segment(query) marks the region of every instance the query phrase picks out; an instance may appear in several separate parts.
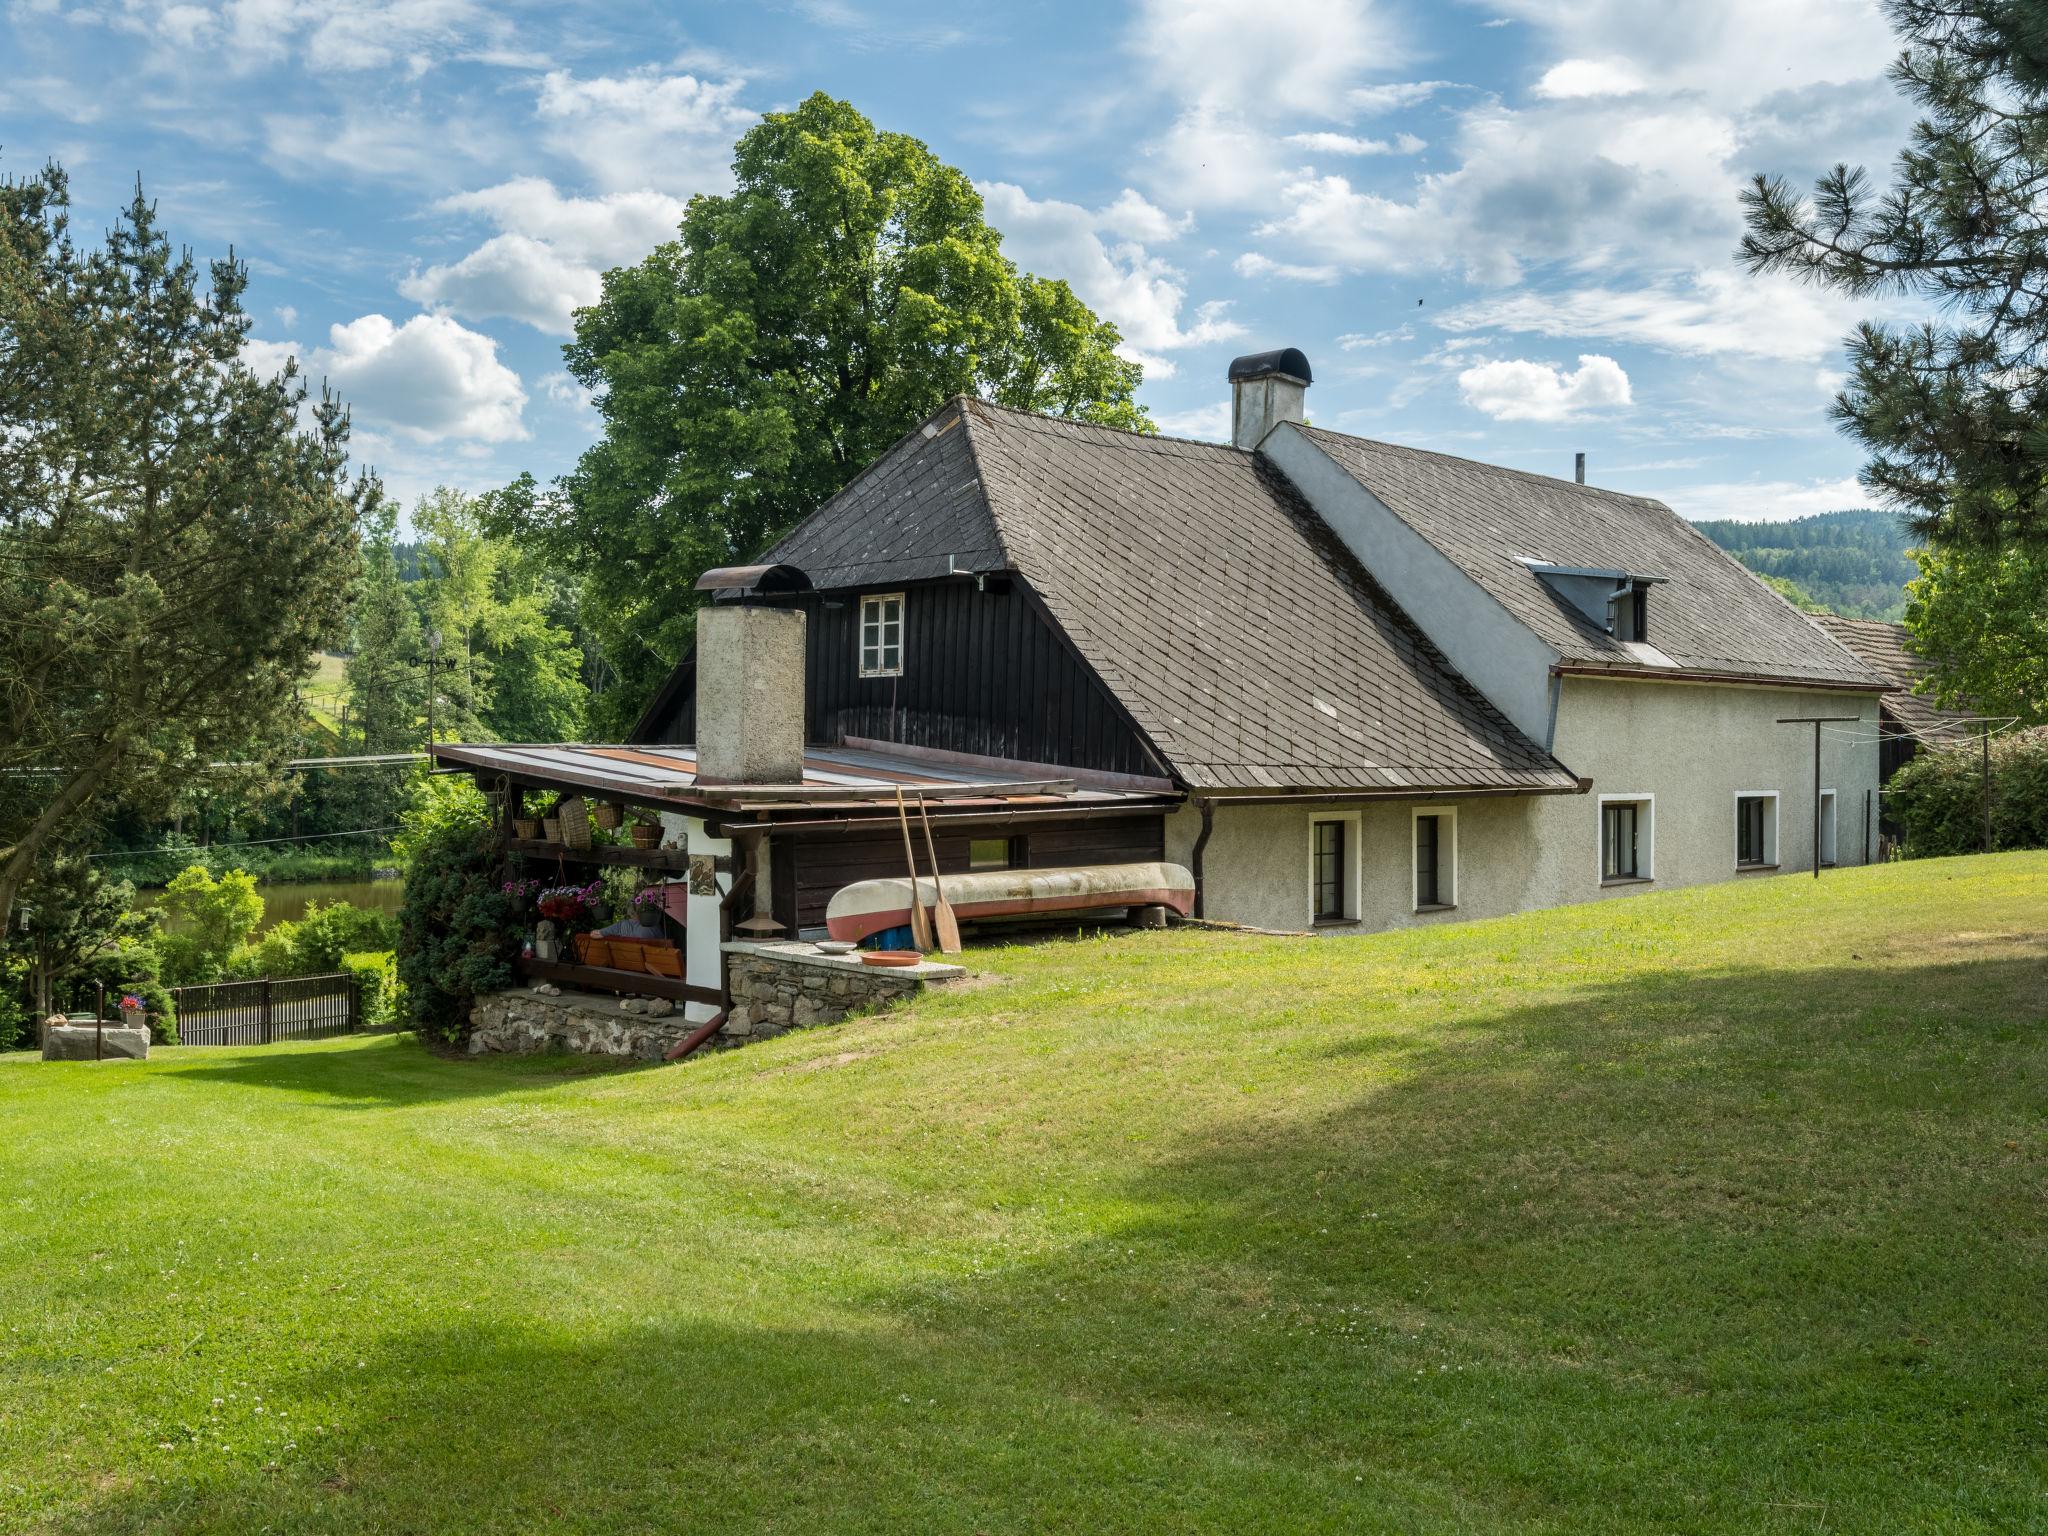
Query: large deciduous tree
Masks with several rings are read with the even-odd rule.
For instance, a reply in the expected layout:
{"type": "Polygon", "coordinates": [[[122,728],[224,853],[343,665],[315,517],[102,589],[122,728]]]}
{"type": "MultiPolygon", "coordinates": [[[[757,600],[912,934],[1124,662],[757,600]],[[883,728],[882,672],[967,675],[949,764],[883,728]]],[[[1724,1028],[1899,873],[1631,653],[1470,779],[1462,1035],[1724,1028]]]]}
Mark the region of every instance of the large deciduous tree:
{"type": "Polygon", "coordinates": [[[818,93],[792,111],[768,115],[737,144],[732,193],[692,200],[678,235],[637,266],[607,273],[600,303],[578,313],[576,339],[565,349],[570,370],[592,393],[606,430],[553,497],[507,501],[526,537],[547,540],[557,560],[573,561],[584,578],[583,617],[619,678],[594,709],[600,732],[628,724],[690,639],[694,580],[705,568],[749,557],[832,494],[912,426],[957,392],[1142,431],[1149,423],[1133,396],[1142,372],[1116,351],[1120,338],[1064,285],[1021,274],[1003,254],[972,183],[911,136],[880,131],[853,107],[818,93]]]}
{"type": "Polygon", "coordinates": [[[0,762],[9,789],[0,798],[0,925],[44,851],[111,804],[157,808],[220,761],[260,762],[289,748],[299,715],[295,694],[321,644],[340,638],[354,566],[357,512],[377,496],[375,483],[346,473],[347,412],[331,395],[309,404],[293,369],[262,378],[243,362],[245,269],[230,256],[202,275],[190,254],[174,252],[140,190],[98,249],[82,250],[69,239],[67,182],[54,166],[34,177],[0,183],[0,762]]]}
{"type": "Polygon", "coordinates": [[[2025,725],[2048,723],[2048,547],[1998,550],[1971,546],[1940,546],[1915,554],[1921,574],[1909,584],[1906,622],[1914,636],[1914,649],[1932,667],[1932,693],[1938,705],[2015,718],[2025,725]]]}
{"type": "Polygon", "coordinates": [[[1776,177],[1759,175],[1744,196],[1748,228],[1740,255],[1753,272],[1783,271],[1850,294],[1915,294],[1938,307],[1939,321],[1902,329],[1865,322],[1848,343],[1854,372],[1835,404],[1836,419],[1869,449],[1864,482],[1913,513],[1917,532],[1948,543],[2048,542],[2048,143],[2048,9],[2035,0],[1885,0],[1884,10],[1906,42],[1891,77],[1924,110],[1886,188],[1879,189],[1863,169],[1838,165],[1805,197],[1776,177]]]}

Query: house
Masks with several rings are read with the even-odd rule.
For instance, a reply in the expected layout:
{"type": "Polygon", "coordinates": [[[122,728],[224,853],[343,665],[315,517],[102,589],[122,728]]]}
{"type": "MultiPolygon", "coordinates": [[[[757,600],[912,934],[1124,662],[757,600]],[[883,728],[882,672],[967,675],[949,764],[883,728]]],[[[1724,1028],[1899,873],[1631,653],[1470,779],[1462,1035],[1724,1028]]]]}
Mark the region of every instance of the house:
{"type": "Polygon", "coordinates": [[[655,805],[688,853],[692,1005],[715,1002],[719,945],[739,909],[756,932],[816,933],[835,891],[906,868],[897,790],[927,804],[946,873],[1162,863],[1192,870],[1199,914],[1262,928],[1342,933],[1457,920],[1872,857],[1878,708],[1888,680],[1655,501],[1333,432],[1306,422],[1307,360],[1290,348],[1232,364],[1233,442],[1222,444],[1134,434],[954,398],[751,565],[707,574],[697,640],[621,748],[437,747],[488,784],[576,789],[655,805]]]}
{"type": "Polygon", "coordinates": [[[1931,669],[1911,648],[1911,634],[1902,624],[1824,614],[1815,617],[1829,633],[1893,686],[1880,702],[1879,772],[1881,785],[1889,782],[1898,769],[1918,754],[1921,744],[1970,740],[1979,717],[1969,712],[1937,708],[1930,698],[1918,691],[1931,669]]]}

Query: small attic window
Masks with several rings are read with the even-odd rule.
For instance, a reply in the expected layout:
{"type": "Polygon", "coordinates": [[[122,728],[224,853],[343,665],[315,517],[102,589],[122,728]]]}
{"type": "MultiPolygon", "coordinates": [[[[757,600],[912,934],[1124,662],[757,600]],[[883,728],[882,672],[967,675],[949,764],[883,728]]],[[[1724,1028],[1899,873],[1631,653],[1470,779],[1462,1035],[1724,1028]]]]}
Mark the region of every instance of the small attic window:
{"type": "Polygon", "coordinates": [[[863,595],[860,606],[859,645],[859,674],[863,677],[893,677],[903,675],[903,625],[904,593],[863,595]]]}
{"type": "Polygon", "coordinates": [[[1613,620],[1612,631],[1614,638],[1625,643],[1647,641],[1647,587],[1641,583],[1633,583],[1626,589],[1616,593],[1612,601],[1613,620]]]}

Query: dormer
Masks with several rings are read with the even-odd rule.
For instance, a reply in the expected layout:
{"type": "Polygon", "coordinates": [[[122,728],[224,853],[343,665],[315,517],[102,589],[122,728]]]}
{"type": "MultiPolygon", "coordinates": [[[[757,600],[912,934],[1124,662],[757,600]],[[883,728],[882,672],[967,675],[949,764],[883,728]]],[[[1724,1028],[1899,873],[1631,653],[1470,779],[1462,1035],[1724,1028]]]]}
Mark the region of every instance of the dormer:
{"type": "Polygon", "coordinates": [[[1662,576],[1616,568],[1564,565],[1519,555],[1513,558],[1598,628],[1621,644],[1649,646],[1651,622],[1649,589],[1668,580],[1662,576]]]}

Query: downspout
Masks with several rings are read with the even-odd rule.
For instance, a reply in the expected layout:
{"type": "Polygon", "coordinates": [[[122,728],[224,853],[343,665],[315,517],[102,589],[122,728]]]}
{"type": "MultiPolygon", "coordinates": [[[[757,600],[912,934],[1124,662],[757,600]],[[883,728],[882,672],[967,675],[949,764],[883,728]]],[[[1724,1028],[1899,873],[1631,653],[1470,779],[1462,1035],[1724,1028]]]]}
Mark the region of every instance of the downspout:
{"type": "Polygon", "coordinates": [[[1204,852],[1213,830],[1214,801],[1208,798],[1198,799],[1201,829],[1191,851],[1191,863],[1195,889],[1194,914],[1198,919],[1205,916],[1204,852]]]}
{"type": "Polygon", "coordinates": [[[688,1056],[713,1036],[726,1023],[727,1013],[722,1009],[688,1037],[664,1053],[664,1061],[673,1062],[688,1056]]]}
{"type": "Polygon", "coordinates": [[[1561,674],[1553,670],[1549,679],[1549,694],[1548,717],[1545,739],[1543,745],[1546,753],[1553,753],[1556,726],[1563,681],[1561,674]]]}

